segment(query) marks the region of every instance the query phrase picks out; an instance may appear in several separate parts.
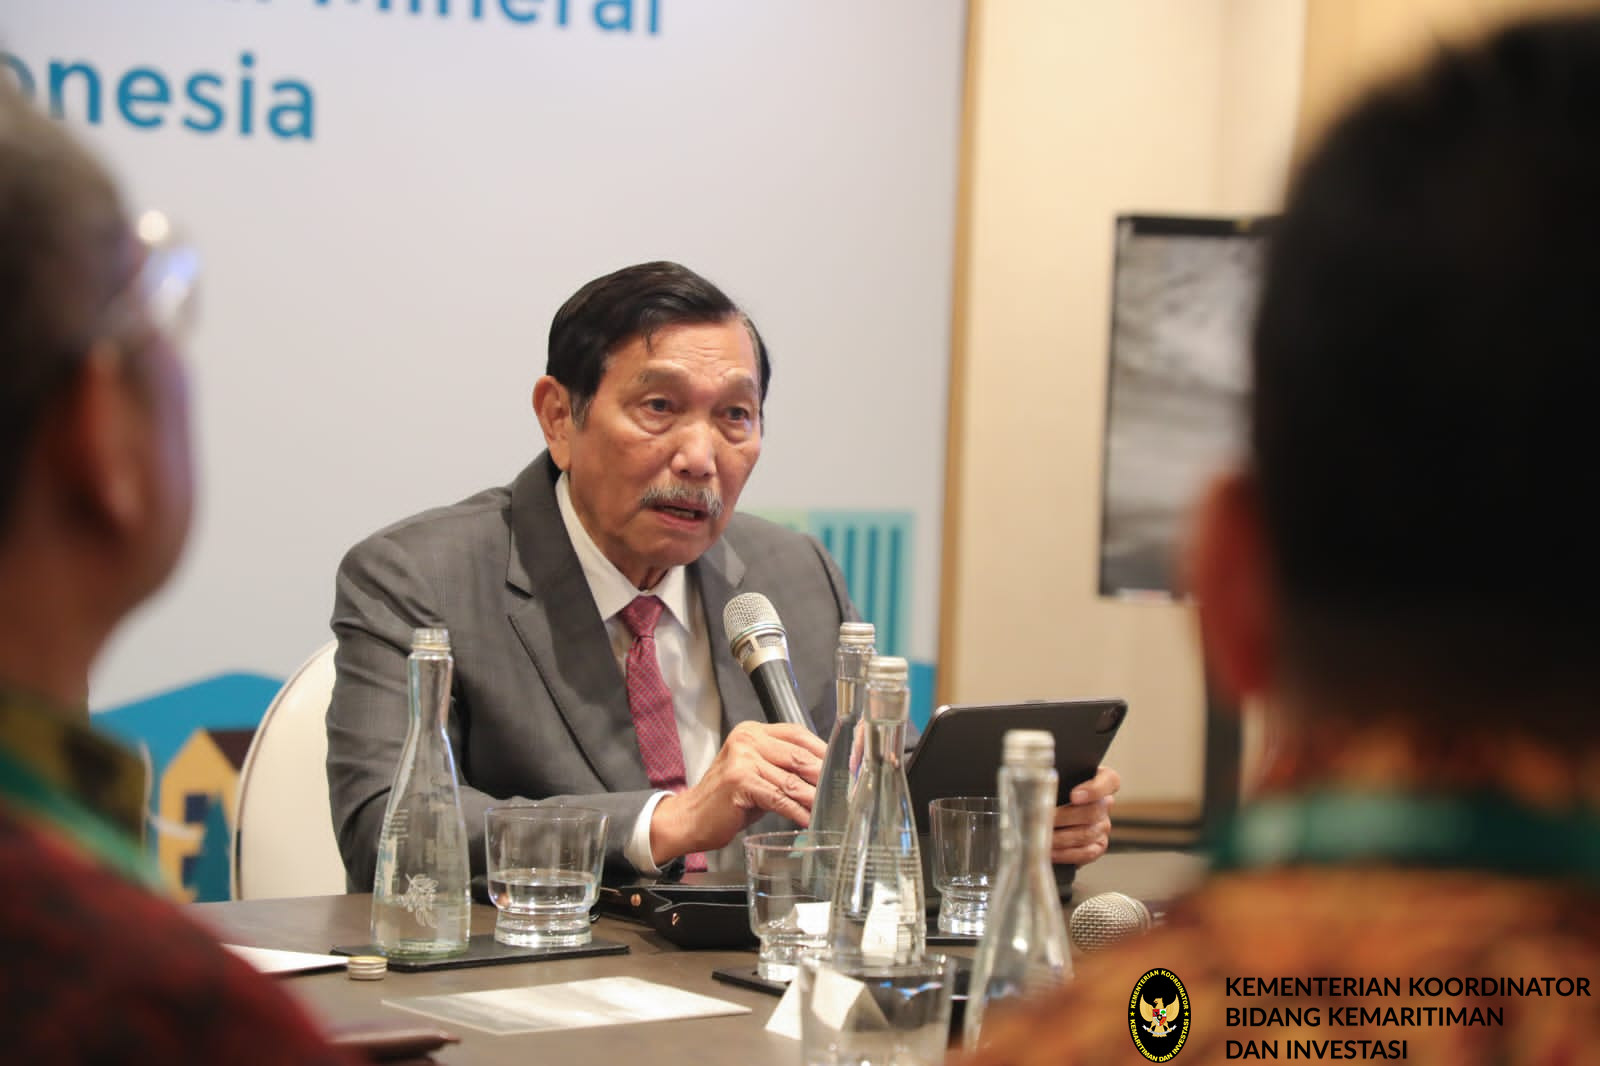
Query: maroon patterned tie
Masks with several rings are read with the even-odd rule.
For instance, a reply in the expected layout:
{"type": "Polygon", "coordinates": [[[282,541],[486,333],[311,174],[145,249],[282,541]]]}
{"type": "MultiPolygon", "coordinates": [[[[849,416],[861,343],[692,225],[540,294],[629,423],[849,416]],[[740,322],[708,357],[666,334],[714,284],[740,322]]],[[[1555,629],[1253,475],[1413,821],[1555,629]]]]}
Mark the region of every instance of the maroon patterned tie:
{"type": "MultiPolygon", "coordinates": [[[[655,596],[638,596],[617,615],[635,639],[626,659],[626,686],[638,744],[650,784],[657,789],[677,793],[686,788],[686,772],[671,694],[661,674],[656,652],[655,629],[664,608],[663,602],[655,596]]],[[[688,871],[704,871],[707,867],[705,857],[701,852],[685,856],[688,871]]]]}

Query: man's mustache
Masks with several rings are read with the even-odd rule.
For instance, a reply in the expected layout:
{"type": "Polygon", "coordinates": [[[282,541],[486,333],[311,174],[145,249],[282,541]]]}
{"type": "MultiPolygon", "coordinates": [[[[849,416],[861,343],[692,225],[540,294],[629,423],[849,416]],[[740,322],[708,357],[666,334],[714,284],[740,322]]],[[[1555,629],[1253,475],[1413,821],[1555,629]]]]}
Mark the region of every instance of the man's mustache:
{"type": "Polygon", "coordinates": [[[720,494],[710,487],[692,488],[685,486],[653,487],[647,489],[641,499],[641,505],[645,507],[670,506],[705,512],[712,520],[721,516],[724,506],[720,494]]]}

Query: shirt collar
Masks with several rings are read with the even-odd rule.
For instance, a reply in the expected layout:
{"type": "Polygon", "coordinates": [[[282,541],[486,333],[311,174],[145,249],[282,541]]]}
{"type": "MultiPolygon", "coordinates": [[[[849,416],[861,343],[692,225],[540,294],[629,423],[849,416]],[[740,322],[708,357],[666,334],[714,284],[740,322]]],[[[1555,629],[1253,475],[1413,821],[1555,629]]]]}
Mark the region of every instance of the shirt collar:
{"type": "Polygon", "coordinates": [[[87,724],[84,712],[50,707],[45,701],[11,690],[0,689],[0,753],[26,768],[50,788],[77,801],[137,840],[143,831],[147,776],[143,760],[87,724]]]}
{"type": "Polygon", "coordinates": [[[641,594],[653,595],[661,599],[667,612],[685,629],[689,629],[688,590],[684,566],[675,566],[669,569],[653,589],[640,590],[603,554],[584,527],[571,501],[568,473],[563,472],[556,482],[555,493],[559,512],[601,617],[608,621],[641,594]]]}

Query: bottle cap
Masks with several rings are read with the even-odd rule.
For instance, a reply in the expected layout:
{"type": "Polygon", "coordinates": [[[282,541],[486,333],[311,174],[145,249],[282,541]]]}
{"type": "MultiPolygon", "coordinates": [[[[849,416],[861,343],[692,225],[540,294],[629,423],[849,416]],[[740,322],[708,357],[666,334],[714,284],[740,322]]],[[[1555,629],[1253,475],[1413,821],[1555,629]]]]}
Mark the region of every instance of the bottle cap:
{"type": "Polygon", "coordinates": [[[858,646],[872,646],[875,641],[875,627],[872,623],[846,622],[840,625],[839,632],[839,645],[858,646]]]}
{"type": "Polygon", "coordinates": [[[412,634],[412,650],[450,651],[450,640],[448,630],[444,628],[415,628],[412,634]]]}
{"type": "Polygon", "coordinates": [[[905,685],[908,677],[908,664],[906,658],[890,656],[874,656],[868,664],[867,677],[869,684],[892,685],[905,685]]]}
{"type": "Polygon", "coordinates": [[[1042,730],[1018,730],[1009,730],[1004,734],[1002,761],[1005,766],[1035,769],[1053,769],[1055,752],[1054,737],[1052,733],[1042,730]]]}
{"type": "Polygon", "coordinates": [[[380,980],[385,977],[387,969],[387,960],[383,956],[371,955],[349,957],[347,965],[347,976],[353,980],[380,980]]]}

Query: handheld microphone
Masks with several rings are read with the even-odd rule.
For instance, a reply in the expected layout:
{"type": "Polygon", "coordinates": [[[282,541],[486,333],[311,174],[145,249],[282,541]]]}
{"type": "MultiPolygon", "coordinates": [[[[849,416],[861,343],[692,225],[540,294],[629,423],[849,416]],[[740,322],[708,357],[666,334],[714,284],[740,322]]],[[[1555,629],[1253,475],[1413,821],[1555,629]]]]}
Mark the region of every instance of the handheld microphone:
{"type": "Polygon", "coordinates": [[[1081,953],[1088,952],[1111,946],[1119,941],[1150,928],[1152,924],[1152,914],[1142,901],[1121,892],[1106,892],[1087,898],[1073,910],[1069,920],[1069,938],[1074,949],[1081,953]]]}
{"type": "Polygon", "coordinates": [[[770,722],[800,725],[815,735],[816,729],[800,701],[797,684],[790,663],[785,630],[774,607],[766,597],[758,593],[744,593],[730,600],[724,609],[723,624],[731,652],[749,677],[770,722]]]}

